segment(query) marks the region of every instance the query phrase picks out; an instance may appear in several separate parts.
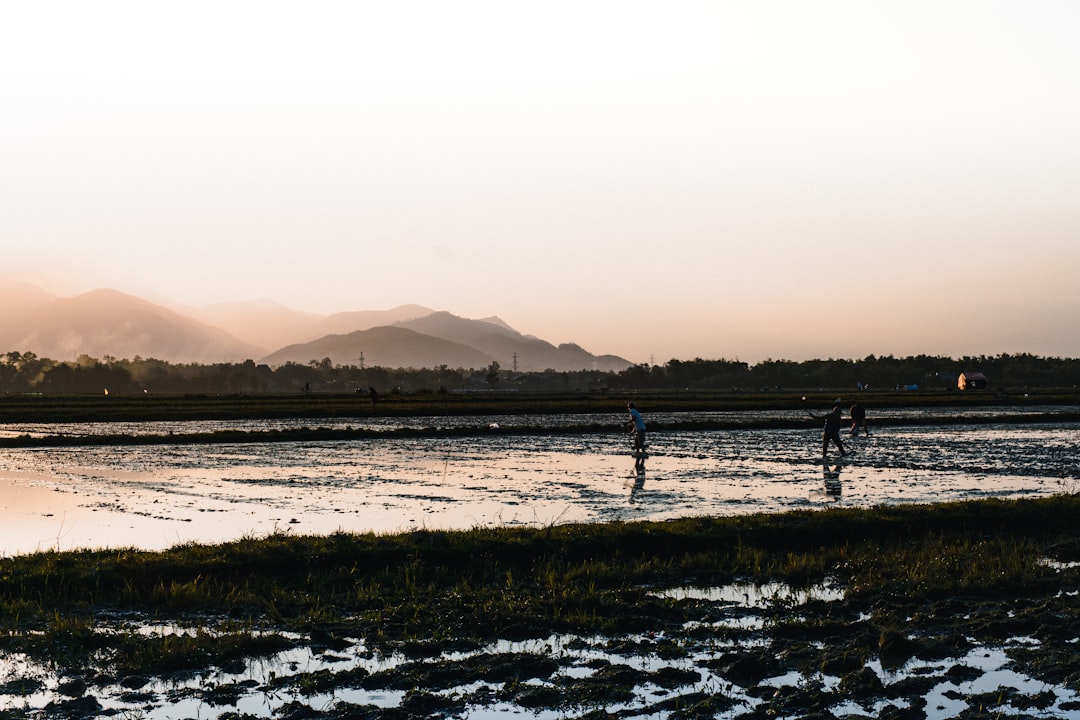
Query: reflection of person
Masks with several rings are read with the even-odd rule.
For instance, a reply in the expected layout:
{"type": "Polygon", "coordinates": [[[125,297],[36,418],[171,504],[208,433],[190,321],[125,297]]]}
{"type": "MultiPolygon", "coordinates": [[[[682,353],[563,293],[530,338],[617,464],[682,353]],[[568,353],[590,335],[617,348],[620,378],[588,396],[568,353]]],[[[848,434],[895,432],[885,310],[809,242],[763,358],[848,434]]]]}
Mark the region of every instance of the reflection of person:
{"type": "Polygon", "coordinates": [[[823,464],[824,486],[826,495],[835,498],[840,498],[842,491],[840,478],[841,464],[834,464],[831,469],[827,462],[823,464]]]}
{"type": "Polygon", "coordinates": [[[810,413],[811,417],[818,420],[824,420],[822,447],[822,459],[827,457],[829,444],[831,440],[838,448],[842,457],[848,454],[840,438],[840,429],[842,421],[842,411],[838,401],[834,406],[831,412],[823,416],[818,416],[810,413]]]}
{"type": "Polygon", "coordinates": [[[637,495],[643,488],[645,483],[646,473],[643,460],[639,460],[635,462],[635,481],[632,487],[629,502],[634,503],[637,495]]]}
{"type": "Polygon", "coordinates": [[[632,426],[632,432],[634,436],[634,449],[636,454],[643,455],[645,450],[646,426],[642,415],[636,408],[633,402],[629,402],[627,407],[630,417],[625,424],[632,426]]]}
{"type": "Polygon", "coordinates": [[[864,407],[859,403],[854,403],[850,409],[851,422],[850,435],[856,436],[860,427],[863,429],[865,435],[868,436],[869,434],[866,422],[866,412],[864,407]]]}

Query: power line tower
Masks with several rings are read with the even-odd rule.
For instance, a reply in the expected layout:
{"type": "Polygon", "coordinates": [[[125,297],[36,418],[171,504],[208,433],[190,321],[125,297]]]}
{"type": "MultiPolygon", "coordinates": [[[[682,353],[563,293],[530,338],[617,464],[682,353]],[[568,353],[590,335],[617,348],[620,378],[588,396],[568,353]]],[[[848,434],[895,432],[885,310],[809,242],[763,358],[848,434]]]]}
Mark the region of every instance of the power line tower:
{"type": "Polygon", "coordinates": [[[518,369],[518,356],[517,352],[513,352],[513,371],[516,373],[518,369]]]}
{"type": "Polygon", "coordinates": [[[363,370],[364,368],[364,354],[365,353],[361,352],[359,358],[360,369],[363,370]]]}

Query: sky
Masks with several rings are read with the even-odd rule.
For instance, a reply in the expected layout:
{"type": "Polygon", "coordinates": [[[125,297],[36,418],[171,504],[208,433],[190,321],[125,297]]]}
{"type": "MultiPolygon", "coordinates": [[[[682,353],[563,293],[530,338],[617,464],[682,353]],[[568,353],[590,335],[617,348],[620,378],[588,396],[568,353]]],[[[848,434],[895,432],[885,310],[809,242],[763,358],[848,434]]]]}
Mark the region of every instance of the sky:
{"type": "Polygon", "coordinates": [[[197,307],[267,298],[308,313],[387,309],[410,302],[472,318],[498,316],[521,332],[642,363],[695,358],[744,360],[1020,353],[1080,358],[1080,2],[666,1],[427,2],[135,1],[0,1],[0,278],[33,283],[64,296],[105,286],[167,304],[197,307]]]}

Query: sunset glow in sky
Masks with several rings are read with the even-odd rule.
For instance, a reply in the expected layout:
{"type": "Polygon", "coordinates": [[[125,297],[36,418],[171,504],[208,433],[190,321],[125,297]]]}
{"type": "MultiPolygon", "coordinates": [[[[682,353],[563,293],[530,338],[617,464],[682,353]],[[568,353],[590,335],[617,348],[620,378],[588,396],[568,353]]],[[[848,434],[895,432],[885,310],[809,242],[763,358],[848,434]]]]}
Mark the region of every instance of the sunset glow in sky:
{"type": "Polygon", "coordinates": [[[413,302],[474,319],[496,314],[519,331],[644,363],[697,357],[757,360],[878,355],[1028,353],[1080,357],[1080,3],[1042,2],[588,2],[43,2],[4,3],[0,35],[0,278],[31,282],[64,295],[106,286],[166,304],[196,306],[266,297],[304,311],[376,310],[413,302]]]}

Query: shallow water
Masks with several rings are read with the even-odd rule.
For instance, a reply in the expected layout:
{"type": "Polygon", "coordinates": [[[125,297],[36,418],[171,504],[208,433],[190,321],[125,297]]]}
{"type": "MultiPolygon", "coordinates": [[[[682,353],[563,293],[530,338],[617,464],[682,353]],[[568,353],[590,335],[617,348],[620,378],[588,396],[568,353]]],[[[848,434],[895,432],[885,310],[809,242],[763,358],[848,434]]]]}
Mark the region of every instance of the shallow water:
{"type": "MultiPolygon", "coordinates": [[[[371,439],[331,442],[10,449],[0,451],[0,553],[15,554],[38,550],[113,547],[165,548],[183,542],[216,542],[283,531],[302,533],[390,531],[646,519],[659,520],[699,514],[727,515],[840,505],[855,506],[1002,496],[1036,496],[1075,490],[1080,477],[1076,450],[1080,432],[1076,424],[911,426],[872,429],[871,437],[845,438],[856,452],[843,463],[821,463],[819,429],[779,430],[740,429],[649,434],[650,458],[636,467],[624,434],[499,435],[459,438],[371,439]]],[[[279,423],[153,423],[122,431],[179,432],[283,426],[279,423]]],[[[50,433],[82,434],[119,431],[115,424],[50,427],[50,433]]],[[[596,422],[596,416],[543,416],[543,424],[596,422]]],[[[2,426],[1,433],[37,432],[26,426],[2,426]]],[[[700,413],[664,417],[668,422],[700,419],[700,413]]],[[[522,424],[520,418],[486,418],[483,422],[522,424]]],[[[362,427],[362,422],[342,420],[337,426],[362,427]]],[[[477,424],[477,418],[439,420],[477,424]]],[[[421,427],[432,418],[411,419],[421,427]]]]}
{"type": "MultiPolygon", "coordinates": [[[[119,679],[91,688],[90,696],[107,712],[153,719],[219,716],[225,709],[256,717],[279,717],[285,708],[307,708],[314,717],[342,702],[366,708],[400,708],[410,693],[389,680],[367,684],[357,680],[356,670],[373,674],[396,669],[424,678],[426,669],[486,656],[484,667],[494,667],[499,659],[550,658],[557,663],[551,674],[503,683],[496,679],[480,680],[461,663],[454,679],[444,679],[424,691],[432,697],[463,699],[464,712],[446,716],[480,718],[519,716],[556,719],[568,716],[564,708],[527,707],[501,692],[510,686],[520,689],[566,686],[596,676],[600,667],[628,668],[638,672],[632,700],[592,703],[628,717],[667,717],[680,701],[690,706],[704,695],[720,695],[728,701],[718,718],[767,713],[768,697],[726,676],[716,658],[769,645],[765,611],[773,603],[797,612],[807,602],[830,604],[840,599],[843,592],[826,584],[801,590],[777,583],[761,586],[741,583],[713,588],[678,588],[661,594],[672,599],[695,599],[717,604],[715,634],[671,631],[621,637],[557,635],[515,641],[501,640],[468,651],[449,650],[413,657],[395,651],[385,654],[354,638],[335,651],[311,647],[301,635],[282,633],[297,644],[290,649],[247,660],[229,669],[214,667],[186,675],[164,678],[119,679]],[[334,689],[307,690],[305,680],[322,676],[344,678],[334,689]],[[665,670],[677,673],[678,680],[657,685],[651,681],[665,670]],[[742,632],[726,633],[721,628],[742,628],[742,632]]],[[[905,680],[920,676],[934,679],[924,688],[900,698],[887,692],[861,698],[862,705],[839,691],[843,678],[820,671],[808,674],[790,668],[761,680],[760,688],[813,688],[833,695],[828,711],[837,716],[877,714],[889,705],[922,710],[927,719],[944,720],[979,708],[987,692],[996,698],[993,710],[1005,716],[1026,712],[1025,717],[1080,719],[1080,695],[1067,686],[1047,684],[1018,670],[1011,654],[1017,648],[1038,648],[1038,639],[1020,637],[996,644],[974,643],[964,655],[930,660],[910,659],[900,667],[886,668],[878,658],[865,663],[885,688],[900,688],[905,680]]],[[[0,707],[24,709],[27,717],[55,717],[49,710],[65,700],[56,671],[17,654],[0,658],[0,707]],[[29,691],[16,691],[25,682],[33,685],[29,691]]],[[[131,624],[120,619],[115,627],[101,627],[98,631],[137,632],[153,637],[195,633],[194,628],[163,624],[131,624]]]]}

